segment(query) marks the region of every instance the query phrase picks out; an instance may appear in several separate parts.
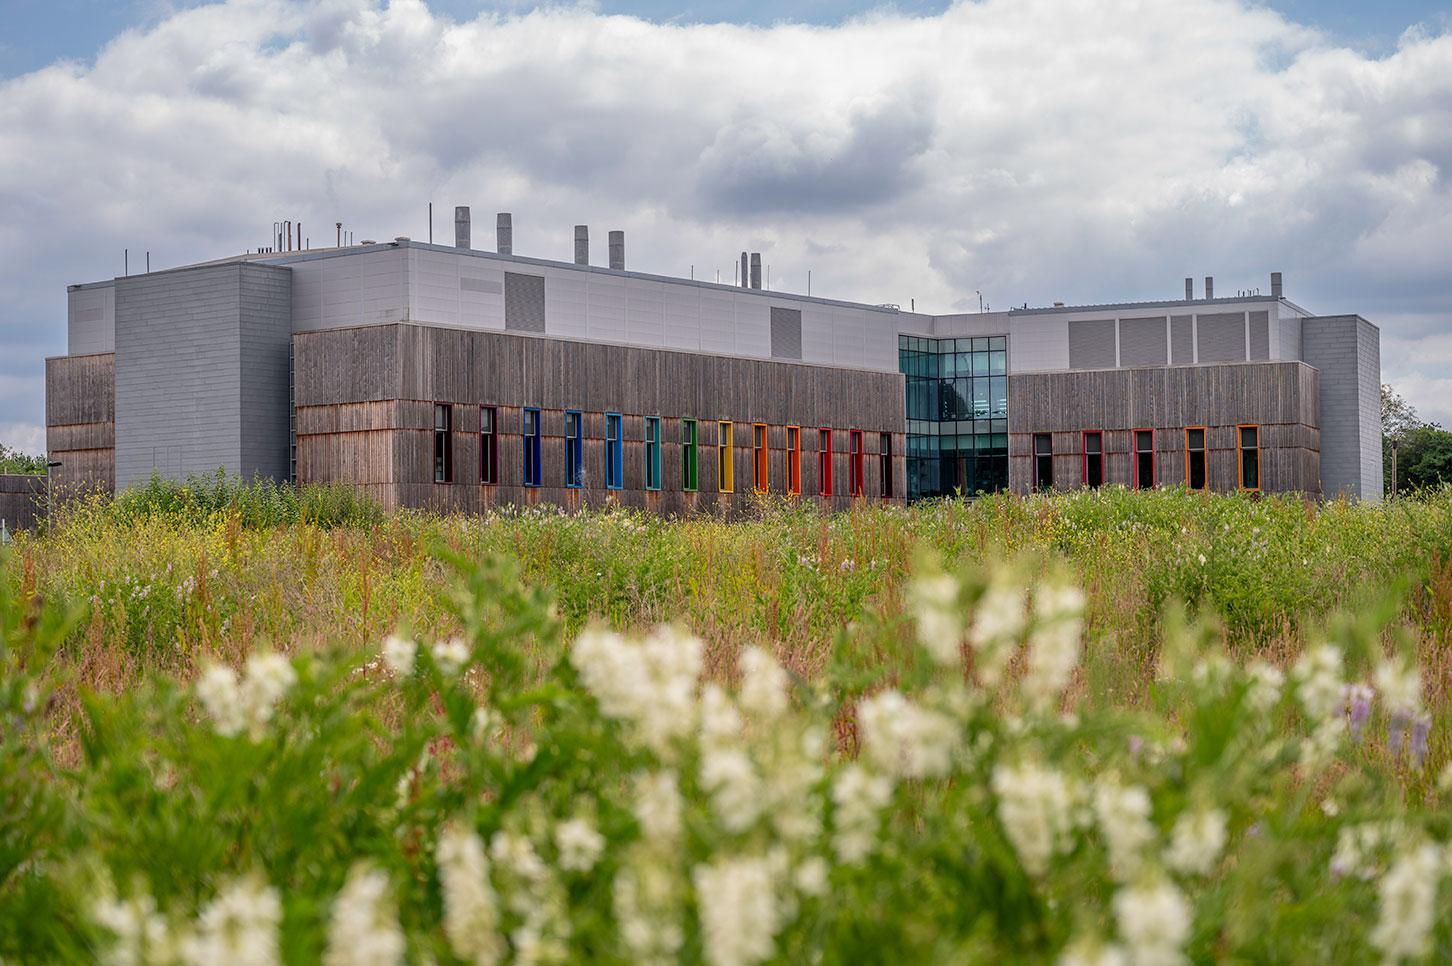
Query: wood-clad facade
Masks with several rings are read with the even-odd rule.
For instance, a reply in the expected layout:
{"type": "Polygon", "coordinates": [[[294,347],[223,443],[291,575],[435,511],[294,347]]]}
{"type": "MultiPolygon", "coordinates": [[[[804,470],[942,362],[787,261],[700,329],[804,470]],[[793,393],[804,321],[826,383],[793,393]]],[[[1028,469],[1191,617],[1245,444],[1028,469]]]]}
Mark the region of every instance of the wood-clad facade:
{"type": "Polygon", "coordinates": [[[115,488],[115,353],[94,354],[48,358],[46,362],[47,450],[50,459],[62,463],[53,470],[53,482],[58,490],[72,491],[78,488],[92,488],[110,491],[115,488]]]}
{"type": "Polygon", "coordinates": [[[1241,426],[1257,427],[1259,490],[1320,495],[1319,372],[1302,362],[1262,362],[1254,363],[1010,374],[1008,382],[1010,419],[1009,480],[1011,490],[1025,494],[1035,487],[1033,447],[1035,434],[1051,434],[1054,490],[1072,489],[1083,485],[1084,432],[1102,432],[1104,483],[1135,486],[1134,432],[1152,429],[1155,485],[1179,485],[1187,482],[1186,428],[1205,428],[1207,489],[1224,492],[1242,488],[1237,433],[1241,426]]]}
{"type": "Polygon", "coordinates": [[[767,426],[767,493],[788,494],[788,427],[800,427],[800,496],[831,509],[851,506],[853,430],[861,431],[862,500],[902,503],[904,490],[904,383],[901,374],[403,323],[300,332],[293,337],[298,482],[351,481],[385,505],[475,511],[498,505],[556,504],[569,508],[613,502],[668,513],[744,510],[754,498],[754,425],[767,426]],[[583,426],[581,487],[566,487],[566,411],[579,411],[583,426]],[[451,483],[435,482],[435,406],[450,406],[451,483]],[[540,486],[526,486],[523,425],[527,406],[540,415],[540,486]],[[481,409],[488,406],[495,412],[498,483],[481,483],[481,409]],[[606,487],[606,413],[621,415],[622,487],[606,487]],[[646,417],[660,418],[660,489],[646,488],[646,417]],[[682,436],[686,419],[696,420],[696,491],[684,489],[682,436]],[[717,483],[721,421],[731,422],[732,492],[723,493],[717,483]],[[831,429],[832,496],[820,497],[818,431],[831,429]],[[885,496],[881,440],[890,440],[888,492],[885,496]]]}

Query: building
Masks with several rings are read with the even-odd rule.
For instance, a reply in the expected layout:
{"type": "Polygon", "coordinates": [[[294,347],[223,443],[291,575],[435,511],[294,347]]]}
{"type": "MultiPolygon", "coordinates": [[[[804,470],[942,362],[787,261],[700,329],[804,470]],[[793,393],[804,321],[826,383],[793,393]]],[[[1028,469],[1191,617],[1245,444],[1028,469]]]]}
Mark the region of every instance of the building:
{"type": "Polygon", "coordinates": [[[1357,315],[1314,316],[1284,297],[1276,274],[1269,289],[1217,298],[1207,277],[1203,297],[1150,302],[939,315],[764,290],[758,256],[743,254],[737,285],[625,271],[623,233],[611,232],[608,268],[590,265],[587,229],[577,227],[574,263],[513,255],[511,216],[500,214],[495,253],[471,248],[468,209],[458,209],[454,247],[398,239],[311,250],[274,250],[69,287],[69,354],[46,360],[48,445],[58,481],[110,488],[221,469],[244,476],[353,483],[387,505],[476,510],[498,504],[617,502],[669,512],[734,508],[759,492],[797,494],[839,509],[858,499],[895,502],[933,495],[1123,483],[1380,499],[1379,330],[1357,315]]]}

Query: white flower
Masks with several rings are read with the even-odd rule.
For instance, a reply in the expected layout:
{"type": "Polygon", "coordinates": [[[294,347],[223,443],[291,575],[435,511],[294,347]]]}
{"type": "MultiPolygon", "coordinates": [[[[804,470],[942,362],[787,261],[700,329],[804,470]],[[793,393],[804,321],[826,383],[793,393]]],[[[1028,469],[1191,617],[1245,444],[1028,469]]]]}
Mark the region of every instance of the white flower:
{"type": "Polygon", "coordinates": [[[432,645],[431,650],[434,661],[443,675],[451,677],[457,674],[469,659],[471,652],[466,642],[458,638],[454,638],[447,641],[436,642],[432,645]]]}
{"type": "Polygon", "coordinates": [[[1279,702],[1285,678],[1284,673],[1276,667],[1263,661],[1257,660],[1251,662],[1248,668],[1250,683],[1246,697],[1247,704],[1258,713],[1266,713],[1279,702]]]}
{"type": "Polygon", "coordinates": [[[683,889],[666,863],[652,855],[650,859],[623,866],[612,884],[613,908],[621,937],[633,963],[666,966],[676,962],[684,942],[682,895],[683,889]]]}
{"type": "Polygon", "coordinates": [[[443,929],[452,951],[467,962],[484,965],[498,962],[507,950],[499,933],[499,913],[497,896],[489,878],[489,862],[482,842],[477,834],[457,824],[451,824],[442,831],[436,852],[443,903],[443,929]]]}
{"type": "Polygon", "coordinates": [[[1444,765],[1438,778],[1437,783],[1438,790],[1443,794],[1452,795],[1452,760],[1448,760],[1444,765]]]}
{"type": "Polygon", "coordinates": [[[1193,922],[1191,909],[1182,894],[1168,881],[1130,886],[1120,890],[1114,897],[1113,907],[1120,934],[1128,948],[1130,962],[1137,964],[1168,964],[1182,961],[1182,947],[1189,937],[1193,922]]]}
{"type": "Polygon", "coordinates": [[[559,854],[560,867],[568,871],[586,872],[592,869],[605,847],[605,839],[587,819],[578,816],[557,824],[555,831],[555,841],[559,854]]]}
{"type": "Polygon", "coordinates": [[[732,833],[745,831],[758,819],[765,804],[761,779],[745,751],[731,747],[707,747],[703,753],[701,764],[701,785],[709,794],[713,812],[725,830],[732,833]]]}
{"type": "Polygon", "coordinates": [[[246,725],[247,714],[243,704],[236,674],[228,667],[212,663],[203,672],[196,684],[197,695],[207,713],[213,720],[216,731],[225,737],[231,737],[240,733],[246,725]]]}
{"type": "Polygon", "coordinates": [[[864,752],[871,763],[884,772],[899,778],[916,779],[945,776],[951,769],[953,756],[958,744],[959,732],[957,723],[947,715],[911,704],[896,690],[886,690],[862,701],[858,709],[858,718],[862,731],[864,752]]]}
{"type": "Polygon", "coordinates": [[[1422,684],[1420,672],[1416,664],[1399,657],[1383,660],[1375,669],[1373,683],[1388,714],[1413,717],[1420,713],[1422,708],[1422,684]]]}
{"type": "Polygon", "coordinates": [[[739,663],[742,674],[742,681],[739,693],[739,704],[748,714],[763,722],[774,720],[787,710],[788,702],[787,693],[788,677],[773,656],[760,647],[751,646],[745,649],[740,656],[739,663]]]}
{"type": "Polygon", "coordinates": [[[477,743],[482,743],[487,739],[498,737],[503,726],[502,720],[499,714],[485,704],[479,704],[470,716],[470,736],[477,743]]]}
{"type": "Polygon", "coordinates": [[[1337,845],[1329,864],[1329,872],[1334,878],[1351,877],[1368,880],[1374,876],[1388,846],[1402,834],[1400,827],[1392,823],[1368,823],[1343,827],[1339,830],[1337,845]]]}
{"type": "Polygon", "coordinates": [[[993,771],[989,784],[998,799],[998,816],[1026,871],[1035,876],[1045,874],[1052,856],[1067,848],[1073,825],[1074,797],[1065,776],[1052,769],[1030,761],[1014,766],[998,764],[993,771]]]}
{"type": "Polygon", "coordinates": [[[744,726],[739,712],[729,695],[715,683],[708,683],[702,688],[699,711],[701,740],[704,746],[734,745],[741,737],[744,726]]]}
{"type": "Polygon", "coordinates": [[[1348,732],[1348,725],[1344,716],[1321,721],[1302,742],[1300,748],[1300,764],[1309,771],[1319,771],[1329,764],[1342,744],[1348,732]]]}
{"type": "Polygon", "coordinates": [[[1227,838],[1227,820],[1225,814],[1216,808],[1180,814],[1172,830],[1170,844],[1164,859],[1170,868],[1185,874],[1205,875],[1209,873],[1223,851],[1227,838]]]}
{"type": "Polygon", "coordinates": [[[413,675],[417,652],[417,643],[411,639],[390,634],[384,641],[382,647],[382,658],[395,677],[406,678],[413,675]]]}
{"type": "Polygon", "coordinates": [[[833,848],[840,862],[847,864],[856,864],[868,856],[876,846],[882,811],[891,799],[893,787],[889,778],[872,774],[856,763],[845,766],[839,771],[832,786],[833,816],[833,848]]]}
{"type": "Polygon", "coordinates": [[[1107,943],[1098,940],[1081,938],[1076,940],[1063,950],[1058,961],[1058,966],[1124,966],[1127,960],[1123,949],[1115,944],[1107,943]]]}
{"type": "Polygon", "coordinates": [[[237,964],[241,966],[269,966],[279,962],[278,931],[282,916],[281,904],[276,892],[257,878],[249,877],[233,881],[200,912],[193,934],[183,942],[183,959],[193,966],[211,966],[218,963],[237,964]]]}
{"type": "Polygon", "coordinates": [[[1067,584],[1051,584],[1038,588],[1034,600],[1035,625],[1029,640],[1026,661],[1027,667],[1021,687],[1031,706],[1043,712],[1059,700],[1079,661],[1084,597],[1077,587],[1067,584]]]}
{"type": "Polygon", "coordinates": [[[579,635],[571,650],[570,661],[607,716],[633,725],[633,737],[659,754],[666,754],[675,740],[690,731],[695,722],[695,684],[701,668],[702,642],[668,626],[656,628],[645,640],[637,644],[615,633],[592,628],[579,635]]]}
{"type": "Polygon", "coordinates": [[[1297,695],[1308,717],[1314,721],[1319,721],[1339,712],[1344,704],[1343,661],[1341,651],[1332,644],[1321,644],[1303,653],[1295,665],[1293,675],[1297,685],[1297,695]]]}
{"type": "Polygon", "coordinates": [[[676,774],[670,770],[638,775],[635,784],[635,797],[634,814],[647,840],[669,843],[675,841],[681,832],[683,804],[678,788],[676,774]]]}
{"type": "Polygon", "coordinates": [[[830,868],[826,860],[819,856],[812,856],[799,864],[793,876],[793,882],[799,892],[809,897],[821,897],[827,890],[830,868]]]}
{"type": "Polygon", "coordinates": [[[782,907],[775,895],[776,890],[770,860],[752,857],[720,857],[708,865],[697,866],[692,873],[698,904],[705,958],[712,966],[746,966],[767,960],[775,954],[775,936],[781,925],[782,907]]]}
{"type": "Polygon", "coordinates": [[[1387,961],[1394,962],[1404,959],[1422,959],[1431,953],[1431,932],[1437,916],[1437,892],[1442,869],[1440,850],[1435,845],[1423,844],[1405,852],[1398,857],[1378,884],[1378,920],[1370,935],[1370,942],[1382,952],[1387,961]]]}
{"type": "Polygon", "coordinates": [[[1026,624],[1026,592],[1022,587],[1010,583],[1012,578],[1006,573],[1000,573],[992,582],[976,607],[969,633],[969,639],[975,653],[975,667],[980,679],[991,688],[999,683],[1014,648],[1026,624]]]}
{"type": "Polygon", "coordinates": [[[960,646],[964,633],[963,615],[958,605],[959,587],[957,580],[947,573],[917,577],[908,587],[908,600],[916,622],[919,642],[940,665],[948,666],[956,664],[961,660],[960,646]]]}
{"type": "Polygon", "coordinates": [[[154,899],[147,892],[141,892],[128,899],[103,898],[95,902],[92,909],[92,916],[98,924],[112,933],[115,941],[103,951],[102,961],[115,966],[140,966],[145,963],[169,962],[174,958],[173,944],[165,918],[159,913],[154,899]]]}
{"type": "Polygon", "coordinates": [[[328,944],[323,959],[325,966],[383,966],[404,962],[405,940],[398,923],[396,908],[390,892],[388,879],[382,871],[360,864],[353,867],[343,888],[334,901],[328,929],[328,944]]]}
{"type": "Polygon", "coordinates": [[[1136,874],[1140,868],[1144,850],[1155,839],[1155,830],[1150,820],[1151,802],[1147,792],[1140,786],[1122,786],[1114,776],[1105,776],[1096,783],[1093,796],[1093,808],[1108,850],[1111,875],[1117,880],[1124,881],[1136,874]]]}

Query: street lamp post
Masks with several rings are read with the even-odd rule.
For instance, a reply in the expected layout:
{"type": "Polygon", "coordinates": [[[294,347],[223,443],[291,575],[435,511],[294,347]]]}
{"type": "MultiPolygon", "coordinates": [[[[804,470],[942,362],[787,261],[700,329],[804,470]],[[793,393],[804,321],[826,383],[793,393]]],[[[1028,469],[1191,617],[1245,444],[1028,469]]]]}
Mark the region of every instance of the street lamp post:
{"type": "Polygon", "coordinates": [[[1396,499],[1398,488],[1398,439],[1393,437],[1391,441],[1392,460],[1391,465],[1392,469],[1391,490],[1392,497],[1396,499]]]}
{"type": "Polygon", "coordinates": [[[49,517],[53,507],[52,469],[63,465],[62,461],[48,460],[46,466],[46,516],[49,517]]]}

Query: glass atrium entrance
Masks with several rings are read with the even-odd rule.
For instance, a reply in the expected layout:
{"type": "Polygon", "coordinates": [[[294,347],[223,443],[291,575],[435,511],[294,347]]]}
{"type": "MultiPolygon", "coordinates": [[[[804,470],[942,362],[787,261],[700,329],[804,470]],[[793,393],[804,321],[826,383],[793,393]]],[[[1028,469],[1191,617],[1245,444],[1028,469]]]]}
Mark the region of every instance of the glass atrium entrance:
{"type": "Polygon", "coordinates": [[[908,499],[955,495],[970,496],[1008,488],[1006,336],[934,339],[910,336],[899,336],[900,369],[906,377],[908,499]]]}

